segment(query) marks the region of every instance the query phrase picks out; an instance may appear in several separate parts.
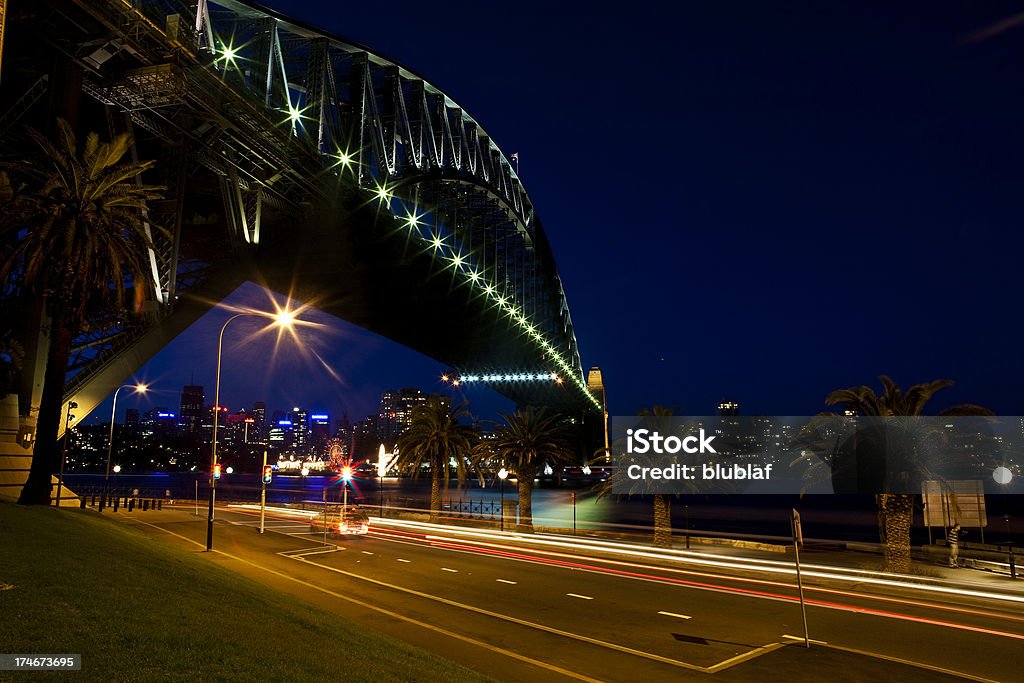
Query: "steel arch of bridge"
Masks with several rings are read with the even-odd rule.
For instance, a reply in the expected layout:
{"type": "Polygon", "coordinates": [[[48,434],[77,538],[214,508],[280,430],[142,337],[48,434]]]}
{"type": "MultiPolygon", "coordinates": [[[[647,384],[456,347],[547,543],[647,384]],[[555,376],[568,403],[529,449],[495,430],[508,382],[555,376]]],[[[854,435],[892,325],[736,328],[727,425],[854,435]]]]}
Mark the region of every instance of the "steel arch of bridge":
{"type": "MultiPolygon", "coordinates": [[[[586,386],[569,310],[548,240],[531,201],[509,160],[481,126],[450,97],[408,69],[364,47],[294,21],[263,8],[235,0],[201,0],[196,4],[174,0],[69,0],[103,23],[112,38],[104,44],[79,45],[74,57],[87,68],[83,91],[126,116],[132,126],[168,143],[166,186],[178,202],[148,211],[147,219],[164,230],[151,230],[156,247],[150,257],[159,315],[167,315],[199,266],[180,260],[181,187],[186,154],[217,176],[233,243],[242,249],[256,248],[264,237],[264,214],[329,199],[323,177],[336,176],[395,219],[474,293],[511,321],[536,352],[537,365],[524,371],[555,369],[574,385],[589,408],[601,407],[586,386]],[[137,66],[111,74],[105,67],[108,59],[127,54],[137,66]],[[199,125],[181,126],[180,113],[186,109],[199,125]]],[[[113,353],[130,335],[118,320],[96,328],[79,343],[69,395],[89,378],[88,366],[104,353],[113,353]]]]}

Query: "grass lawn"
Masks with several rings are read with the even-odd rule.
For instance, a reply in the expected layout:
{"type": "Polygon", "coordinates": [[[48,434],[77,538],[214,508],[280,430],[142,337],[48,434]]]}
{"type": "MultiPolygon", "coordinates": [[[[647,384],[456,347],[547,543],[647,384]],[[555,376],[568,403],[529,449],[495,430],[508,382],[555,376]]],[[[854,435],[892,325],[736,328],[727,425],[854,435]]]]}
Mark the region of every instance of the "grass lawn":
{"type": "MultiPolygon", "coordinates": [[[[368,631],[334,614],[304,604],[170,546],[155,542],[86,511],[32,507],[0,502],[0,652],[24,654],[81,653],[83,671],[33,675],[81,680],[295,681],[312,680],[397,681],[478,681],[489,680],[455,663],[383,635],[368,631]]],[[[0,677],[21,677],[26,675],[0,671],[0,677]]]]}

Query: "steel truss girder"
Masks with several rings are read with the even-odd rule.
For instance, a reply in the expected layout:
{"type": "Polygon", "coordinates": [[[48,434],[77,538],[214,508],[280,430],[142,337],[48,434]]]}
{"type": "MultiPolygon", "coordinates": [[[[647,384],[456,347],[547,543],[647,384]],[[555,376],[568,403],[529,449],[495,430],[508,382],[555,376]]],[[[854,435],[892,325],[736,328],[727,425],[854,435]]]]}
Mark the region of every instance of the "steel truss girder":
{"type": "Polygon", "coordinates": [[[355,181],[365,189],[391,188],[396,196],[445,218],[446,226],[467,249],[469,258],[545,332],[582,378],[583,374],[569,311],[551,251],[532,203],[507,157],[473,118],[441,91],[411,71],[364,48],[236,0],[202,0],[191,8],[173,0],[139,0],[132,6],[119,0],[88,2],[90,13],[102,15],[124,50],[137,57],[142,66],[104,81],[91,80],[87,87],[96,98],[131,112],[132,121],[166,140],[188,143],[188,154],[218,175],[233,235],[242,243],[258,241],[261,206],[296,206],[315,199],[324,189],[318,181],[325,173],[336,173],[339,152],[352,161],[355,181]],[[178,124],[175,111],[187,111],[192,119],[206,118],[203,131],[178,124]],[[235,60],[225,55],[230,40],[235,60]]]}

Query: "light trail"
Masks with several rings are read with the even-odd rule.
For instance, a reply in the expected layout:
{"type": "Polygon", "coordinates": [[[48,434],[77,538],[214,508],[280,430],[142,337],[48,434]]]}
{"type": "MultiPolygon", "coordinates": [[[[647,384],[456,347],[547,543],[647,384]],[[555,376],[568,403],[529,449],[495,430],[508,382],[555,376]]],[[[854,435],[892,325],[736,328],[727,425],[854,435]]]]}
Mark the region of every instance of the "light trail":
{"type": "MultiPolygon", "coordinates": [[[[524,534],[506,533],[505,537],[528,544],[613,553],[650,559],[672,560],[713,567],[751,571],[758,571],[795,577],[795,567],[790,563],[752,558],[731,558],[727,561],[712,559],[707,555],[683,551],[656,552],[642,547],[598,541],[556,537],[532,538],[524,534]]],[[[938,593],[957,597],[965,596],[1024,604],[1024,596],[974,590],[959,586],[935,585],[940,579],[926,579],[929,583],[912,583],[878,576],[893,576],[885,573],[812,564],[801,564],[804,577],[812,577],[852,583],[866,583],[909,590],[938,593]]],[[[394,524],[427,531],[441,531],[448,534],[482,538],[493,541],[496,534],[471,530],[455,529],[404,520],[378,520],[379,523],[394,524]]],[[[919,581],[922,577],[906,577],[919,581]]],[[[493,547],[509,547],[497,545],[493,547]]]]}
{"type": "MultiPolygon", "coordinates": [[[[432,545],[523,560],[539,564],[546,564],[601,574],[622,576],[655,582],[666,583],[715,592],[736,594],[744,596],[790,603],[799,603],[799,597],[750,589],[726,586],[671,577],[665,577],[624,570],[553,559],[544,560],[531,555],[450,543],[433,542],[432,545]]],[[[806,604],[821,608],[943,627],[1024,641],[1024,634],[1015,633],[943,620],[814,599],[805,600],[806,604]]]]}

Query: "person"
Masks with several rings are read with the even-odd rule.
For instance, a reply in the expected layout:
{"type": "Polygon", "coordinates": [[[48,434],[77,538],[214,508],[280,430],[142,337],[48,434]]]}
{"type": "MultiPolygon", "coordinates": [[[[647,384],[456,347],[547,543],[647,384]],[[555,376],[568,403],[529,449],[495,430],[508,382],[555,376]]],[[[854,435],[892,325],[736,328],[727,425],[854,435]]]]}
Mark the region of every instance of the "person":
{"type": "Polygon", "coordinates": [[[962,532],[960,523],[956,523],[947,533],[947,543],[949,547],[949,566],[955,569],[958,565],[957,561],[960,538],[962,532]]]}

